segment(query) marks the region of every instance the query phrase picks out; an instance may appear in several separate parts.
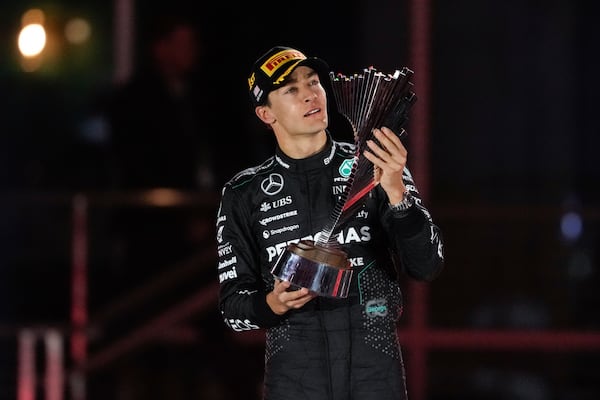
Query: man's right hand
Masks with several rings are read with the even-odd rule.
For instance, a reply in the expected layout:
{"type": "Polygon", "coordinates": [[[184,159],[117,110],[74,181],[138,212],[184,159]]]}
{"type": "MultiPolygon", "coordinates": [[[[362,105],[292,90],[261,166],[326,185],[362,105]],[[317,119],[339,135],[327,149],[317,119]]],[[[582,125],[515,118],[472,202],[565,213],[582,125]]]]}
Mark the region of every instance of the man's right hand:
{"type": "Polygon", "coordinates": [[[269,292],[266,299],[267,303],[275,314],[282,315],[291,309],[298,309],[317,296],[314,292],[312,292],[305,288],[301,288],[297,290],[289,291],[290,286],[290,282],[277,279],[275,279],[275,283],[273,291],[269,292]]]}

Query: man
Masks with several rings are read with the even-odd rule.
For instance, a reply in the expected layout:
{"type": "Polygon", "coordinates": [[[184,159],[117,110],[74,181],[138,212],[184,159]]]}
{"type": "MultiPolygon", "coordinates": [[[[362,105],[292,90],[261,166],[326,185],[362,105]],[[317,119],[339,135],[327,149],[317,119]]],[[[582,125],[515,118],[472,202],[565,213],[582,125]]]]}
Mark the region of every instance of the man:
{"type": "Polygon", "coordinates": [[[213,156],[216,145],[213,141],[213,136],[205,133],[210,131],[209,116],[205,111],[208,100],[199,81],[203,44],[197,26],[185,17],[167,13],[155,17],[145,30],[143,52],[137,69],[131,79],[116,87],[109,108],[109,123],[112,130],[112,144],[115,157],[115,185],[122,189],[150,189],[160,187],[192,191],[217,189],[213,156]]]}
{"type": "Polygon", "coordinates": [[[290,288],[290,282],[275,280],[270,270],[287,244],[313,238],[327,224],[339,196],[334,189],[349,178],[340,167],[354,157],[354,144],[335,142],[328,129],[327,95],[321,80],[328,79],[328,66],[319,58],[308,58],[300,51],[286,47],[274,47],[256,61],[249,77],[250,96],[257,117],[273,131],[277,142],[276,154],[260,165],[240,172],[224,186],[216,224],[219,257],[220,307],[225,323],[235,331],[267,328],[265,362],[264,399],[365,400],[406,399],[404,368],[395,327],[403,305],[397,276],[402,272],[417,280],[429,281],[436,277],[443,265],[442,242],[439,230],[424,207],[406,165],[407,151],[396,134],[384,126],[373,134],[381,146],[370,140],[364,156],[374,164],[376,185],[366,197],[363,204],[337,237],[354,270],[348,296],[343,299],[319,296],[305,288],[290,288]]]}
{"type": "MultiPolygon", "coordinates": [[[[193,20],[184,15],[164,10],[159,14],[153,16],[141,30],[140,43],[143,47],[137,67],[130,79],[113,87],[108,98],[106,115],[111,131],[112,188],[121,191],[142,191],[165,188],[200,194],[216,192],[225,180],[217,183],[215,158],[216,136],[208,133],[213,131],[206,105],[212,100],[206,94],[199,78],[203,66],[204,44],[199,28],[193,20]]],[[[107,279],[108,291],[115,295],[140,284],[140,278],[150,279],[169,267],[185,260],[196,253],[201,242],[214,237],[212,221],[186,208],[119,207],[112,220],[114,248],[120,250],[115,254],[113,272],[107,279]]]]}

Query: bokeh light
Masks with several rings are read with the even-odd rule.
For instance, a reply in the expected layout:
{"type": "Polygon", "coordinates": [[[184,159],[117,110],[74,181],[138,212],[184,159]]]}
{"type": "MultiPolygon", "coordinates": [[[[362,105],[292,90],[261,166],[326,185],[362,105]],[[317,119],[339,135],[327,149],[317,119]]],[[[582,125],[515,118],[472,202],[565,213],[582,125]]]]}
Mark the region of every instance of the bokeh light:
{"type": "Polygon", "coordinates": [[[65,28],[65,36],[68,42],[75,44],[79,44],[83,43],[88,40],[91,34],[91,27],[88,21],[82,18],[73,18],[66,23],[65,28]]]}
{"type": "Polygon", "coordinates": [[[32,24],[37,24],[44,25],[45,20],[45,16],[44,12],[40,9],[29,9],[22,15],[21,22],[21,26],[26,26],[32,24]]]}
{"type": "Polygon", "coordinates": [[[582,218],[578,213],[574,212],[567,212],[562,216],[561,221],[561,232],[564,238],[569,241],[574,241],[578,239],[581,235],[583,227],[582,218]]]}
{"type": "Polygon", "coordinates": [[[46,44],[46,33],[44,28],[41,24],[35,23],[24,26],[21,30],[18,39],[18,46],[19,50],[24,57],[34,57],[40,54],[43,50],[46,44]]]}

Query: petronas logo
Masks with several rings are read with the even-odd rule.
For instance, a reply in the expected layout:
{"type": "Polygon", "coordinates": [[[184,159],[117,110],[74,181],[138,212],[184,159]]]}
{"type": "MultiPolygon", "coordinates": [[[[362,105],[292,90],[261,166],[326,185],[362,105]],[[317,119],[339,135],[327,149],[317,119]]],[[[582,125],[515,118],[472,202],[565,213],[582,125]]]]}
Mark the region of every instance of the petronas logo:
{"type": "Polygon", "coordinates": [[[346,178],[350,176],[352,170],[352,166],[354,161],[354,159],[347,159],[343,161],[338,170],[341,176],[346,178]]]}

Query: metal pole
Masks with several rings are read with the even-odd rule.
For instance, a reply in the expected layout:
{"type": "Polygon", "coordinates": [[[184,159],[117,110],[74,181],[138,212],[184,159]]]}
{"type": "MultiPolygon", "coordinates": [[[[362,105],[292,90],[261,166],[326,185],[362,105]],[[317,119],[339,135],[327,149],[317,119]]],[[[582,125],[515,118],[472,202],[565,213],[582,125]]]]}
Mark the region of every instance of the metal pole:
{"type": "Polygon", "coordinates": [[[114,79],[115,83],[121,83],[128,80],[133,70],[133,53],[135,34],[134,36],[135,24],[135,0],[114,0],[114,40],[113,44],[114,58],[114,79]]]}
{"type": "Polygon", "coordinates": [[[72,259],[72,292],[71,321],[72,329],[70,346],[71,356],[75,370],[71,378],[72,400],[85,400],[85,376],[81,371],[87,360],[87,336],[86,332],[88,319],[87,310],[87,264],[88,242],[87,221],[88,203],[86,197],[80,194],[75,196],[73,203],[72,259]]]}
{"type": "MultiPolygon", "coordinates": [[[[431,75],[430,54],[430,0],[411,0],[409,16],[410,30],[410,64],[415,70],[414,83],[419,99],[411,111],[412,115],[410,122],[411,142],[411,162],[416,182],[423,200],[427,202],[429,198],[430,175],[429,164],[430,95],[430,79],[431,75]]],[[[427,346],[425,340],[414,340],[408,350],[408,388],[411,400],[425,400],[427,395],[427,346]]],[[[428,286],[421,283],[410,282],[408,289],[408,307],[409,329],[413,332],[412,338],[423,338],[427,332],[428,296],[428,286]]]]}
{"type": "Polygon", "coordinates": [[[54,329],[49,329],[45,331],[44,336],[46,360],[45,379],[45,400],[63,400],[64,390],[64,379],[63,346],[62,336],[60,332],[54,329]]]}
{"type": "Polygon", "coordinates": [[[17,400],[35,400],[36,387],[35,344],[36,337],[34,332],[29,329],[22,329],[18,335],[18,365],[17,388],[17,400]]]}

